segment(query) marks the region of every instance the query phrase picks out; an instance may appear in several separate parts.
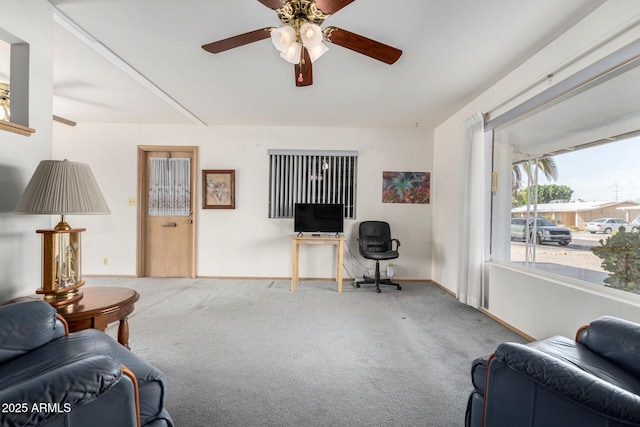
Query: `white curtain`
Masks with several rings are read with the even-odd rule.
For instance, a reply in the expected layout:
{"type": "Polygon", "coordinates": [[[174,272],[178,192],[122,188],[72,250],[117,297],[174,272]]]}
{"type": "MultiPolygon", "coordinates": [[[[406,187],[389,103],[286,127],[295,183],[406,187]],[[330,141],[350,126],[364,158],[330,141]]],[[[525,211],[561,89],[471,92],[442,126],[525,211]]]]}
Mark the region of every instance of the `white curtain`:
{"type": "Polygon", "coordinates": [[[149,215],[154,216],[189,216],[191,203],[190,198],[190,158],[150,158],[149,208],[149,215]]]}
{"type": "Polygon", "coordinates": [[[482,300],[482,288],[484,257],[485,233],[485,199],[487,195],[485,189],[486,178],[485,165],[484,121],[482,113],[476,113],[463,122],[465,133],[463,156],[465,166],[462,170],[464,187],[462,193],[459,233],[459,239],[458,291],[457,293],[459,301],[476,308],[480,307],[482,300]]]}

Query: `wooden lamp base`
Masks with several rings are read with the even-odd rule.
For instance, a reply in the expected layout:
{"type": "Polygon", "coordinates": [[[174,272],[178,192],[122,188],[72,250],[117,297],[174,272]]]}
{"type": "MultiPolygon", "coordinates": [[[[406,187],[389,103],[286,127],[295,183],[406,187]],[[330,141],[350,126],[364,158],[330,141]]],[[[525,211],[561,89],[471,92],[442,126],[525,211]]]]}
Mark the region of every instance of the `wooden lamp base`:
{"type": "Polygon", "coordinates": [[[56,308],[68,306],[81,300],[83,295],[80,289],[85,283],[81,275],[81,234],[86,229],[71,229],[66,222],[61,222],[52,230],[37,230],[36,232],[42,235],[43,242],[42,265],[42,286],[36,290],[36,294],[43,295],[43,299],[56,308]]]}
{"type": "Polygon", "coordinates": [[[72,304],[82,299],[83,293],[78,289],[86,283],[83,280],[73,285],[68,286],[64,288],[55,290],[44,290],[41,288],[36,290],[36,294],[40,294],[43,295],[43,299],[54,307],[58,308],[61,307],[72,304]]]}

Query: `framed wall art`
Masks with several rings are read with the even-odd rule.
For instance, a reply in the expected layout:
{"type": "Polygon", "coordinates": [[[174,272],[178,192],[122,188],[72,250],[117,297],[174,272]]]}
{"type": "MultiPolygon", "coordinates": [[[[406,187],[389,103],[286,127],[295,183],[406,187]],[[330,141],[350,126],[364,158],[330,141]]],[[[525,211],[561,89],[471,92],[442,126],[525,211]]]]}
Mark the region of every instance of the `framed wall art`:
{"type": "Polygon", "coordinates": [[[235,170],[202,170],[202,190],[203,194],[202,209],[235,209],[235,170]]]}
{"type": "Polygon", "coordinates": [[[430,172],[412,172],[390,171],[383,171],[382,203],[430,204],[430,172]]]}

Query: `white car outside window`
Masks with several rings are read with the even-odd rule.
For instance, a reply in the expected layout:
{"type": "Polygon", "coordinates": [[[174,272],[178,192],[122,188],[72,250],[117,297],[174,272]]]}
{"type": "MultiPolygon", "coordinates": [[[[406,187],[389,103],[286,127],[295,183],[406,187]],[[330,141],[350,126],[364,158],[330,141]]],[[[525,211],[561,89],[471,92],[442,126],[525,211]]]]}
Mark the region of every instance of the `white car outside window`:
{"type": "Polygon", "coordinates": [[[626,231],[632,231],[632,225],[621,219],[617,218],[598,218],[586,224],[586,230],[593,234],[594,233],[603,232],[601,233],[608,234],[614,232],[618,232],[620,227],[624,227],[626,231]]]}

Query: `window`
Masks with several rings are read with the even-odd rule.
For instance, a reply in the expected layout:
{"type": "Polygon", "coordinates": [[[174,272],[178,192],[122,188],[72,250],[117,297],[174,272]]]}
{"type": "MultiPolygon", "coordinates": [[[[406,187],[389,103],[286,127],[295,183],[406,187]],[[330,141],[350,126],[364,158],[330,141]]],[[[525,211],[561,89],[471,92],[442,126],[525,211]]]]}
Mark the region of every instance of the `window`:
{"type": "Polygon", "coordinates": [[[636,160],[640,154],[640,42],[635,42],[566,80],[568,86],[552,88],[491,122],[484,128],[493,131],[495,152],[502,152],[497,169],[503,174],[512,171],[512,193],[499,195],[501,205],[493,211],[492,258],[502,260],[626,292],[640,294],[640,234],[640,223],[636,219],[640,211],[640,176],[636,160]],[[534,227],[526,226],[525,218],[539,218],[534,227]],[[544,172],[555,168],[555,174],[544,172]]]}
{"type": "Polygon", "coordinates": [[[0,129],[29,137],[36,130],[29,128],[29,45],[11,34],[0,28],[0,129]]]}
{"type": "Polygon", "coordinates": [[[552,157],[558,171],[558,182],[550,183],[540,176],[538,186],[538,196],[543,193],[541,189],[548,186],[565,185],[571,188],[572,194],[571,200],[552,203],[544,200],[512,208],[511,233],[510,261],[600,285],[640,294],[640,282],[637,278],[640,271],[640,262],[635,254],[640,248],[640,224],[636,218],[640,209],[640,175],[635,160],[640,154],[640,138],[637,137],[581,149],[577,147],[575,151],[552,157]],[[538,216],[537,230],[527,238],[523,231],[525,226],[513,227],[517,223],[523,224],[527,208],[530,216],[538,216]]]}
{"type": "Polygon", "coordinates": [[[152,216],[191,216],[190,158],[166,158],[150,157],[149,162],[149,209],[148,214],[152,216]]]}
{"type": "Polygon", "coordinates": [[[348,219],[355,219],[356,211],[355,201],[358,151],[277,150],[269,150],[270,167],[269,218],[293,218],[295,203],[344,203],[344,217],[348,219]]]}
{"type": "Polygon", "coordinates": [[[0,38],[0,120],[9,121],[10,114],[9,93],[9,81],[10,69],[11,45],[0,38]]]}

